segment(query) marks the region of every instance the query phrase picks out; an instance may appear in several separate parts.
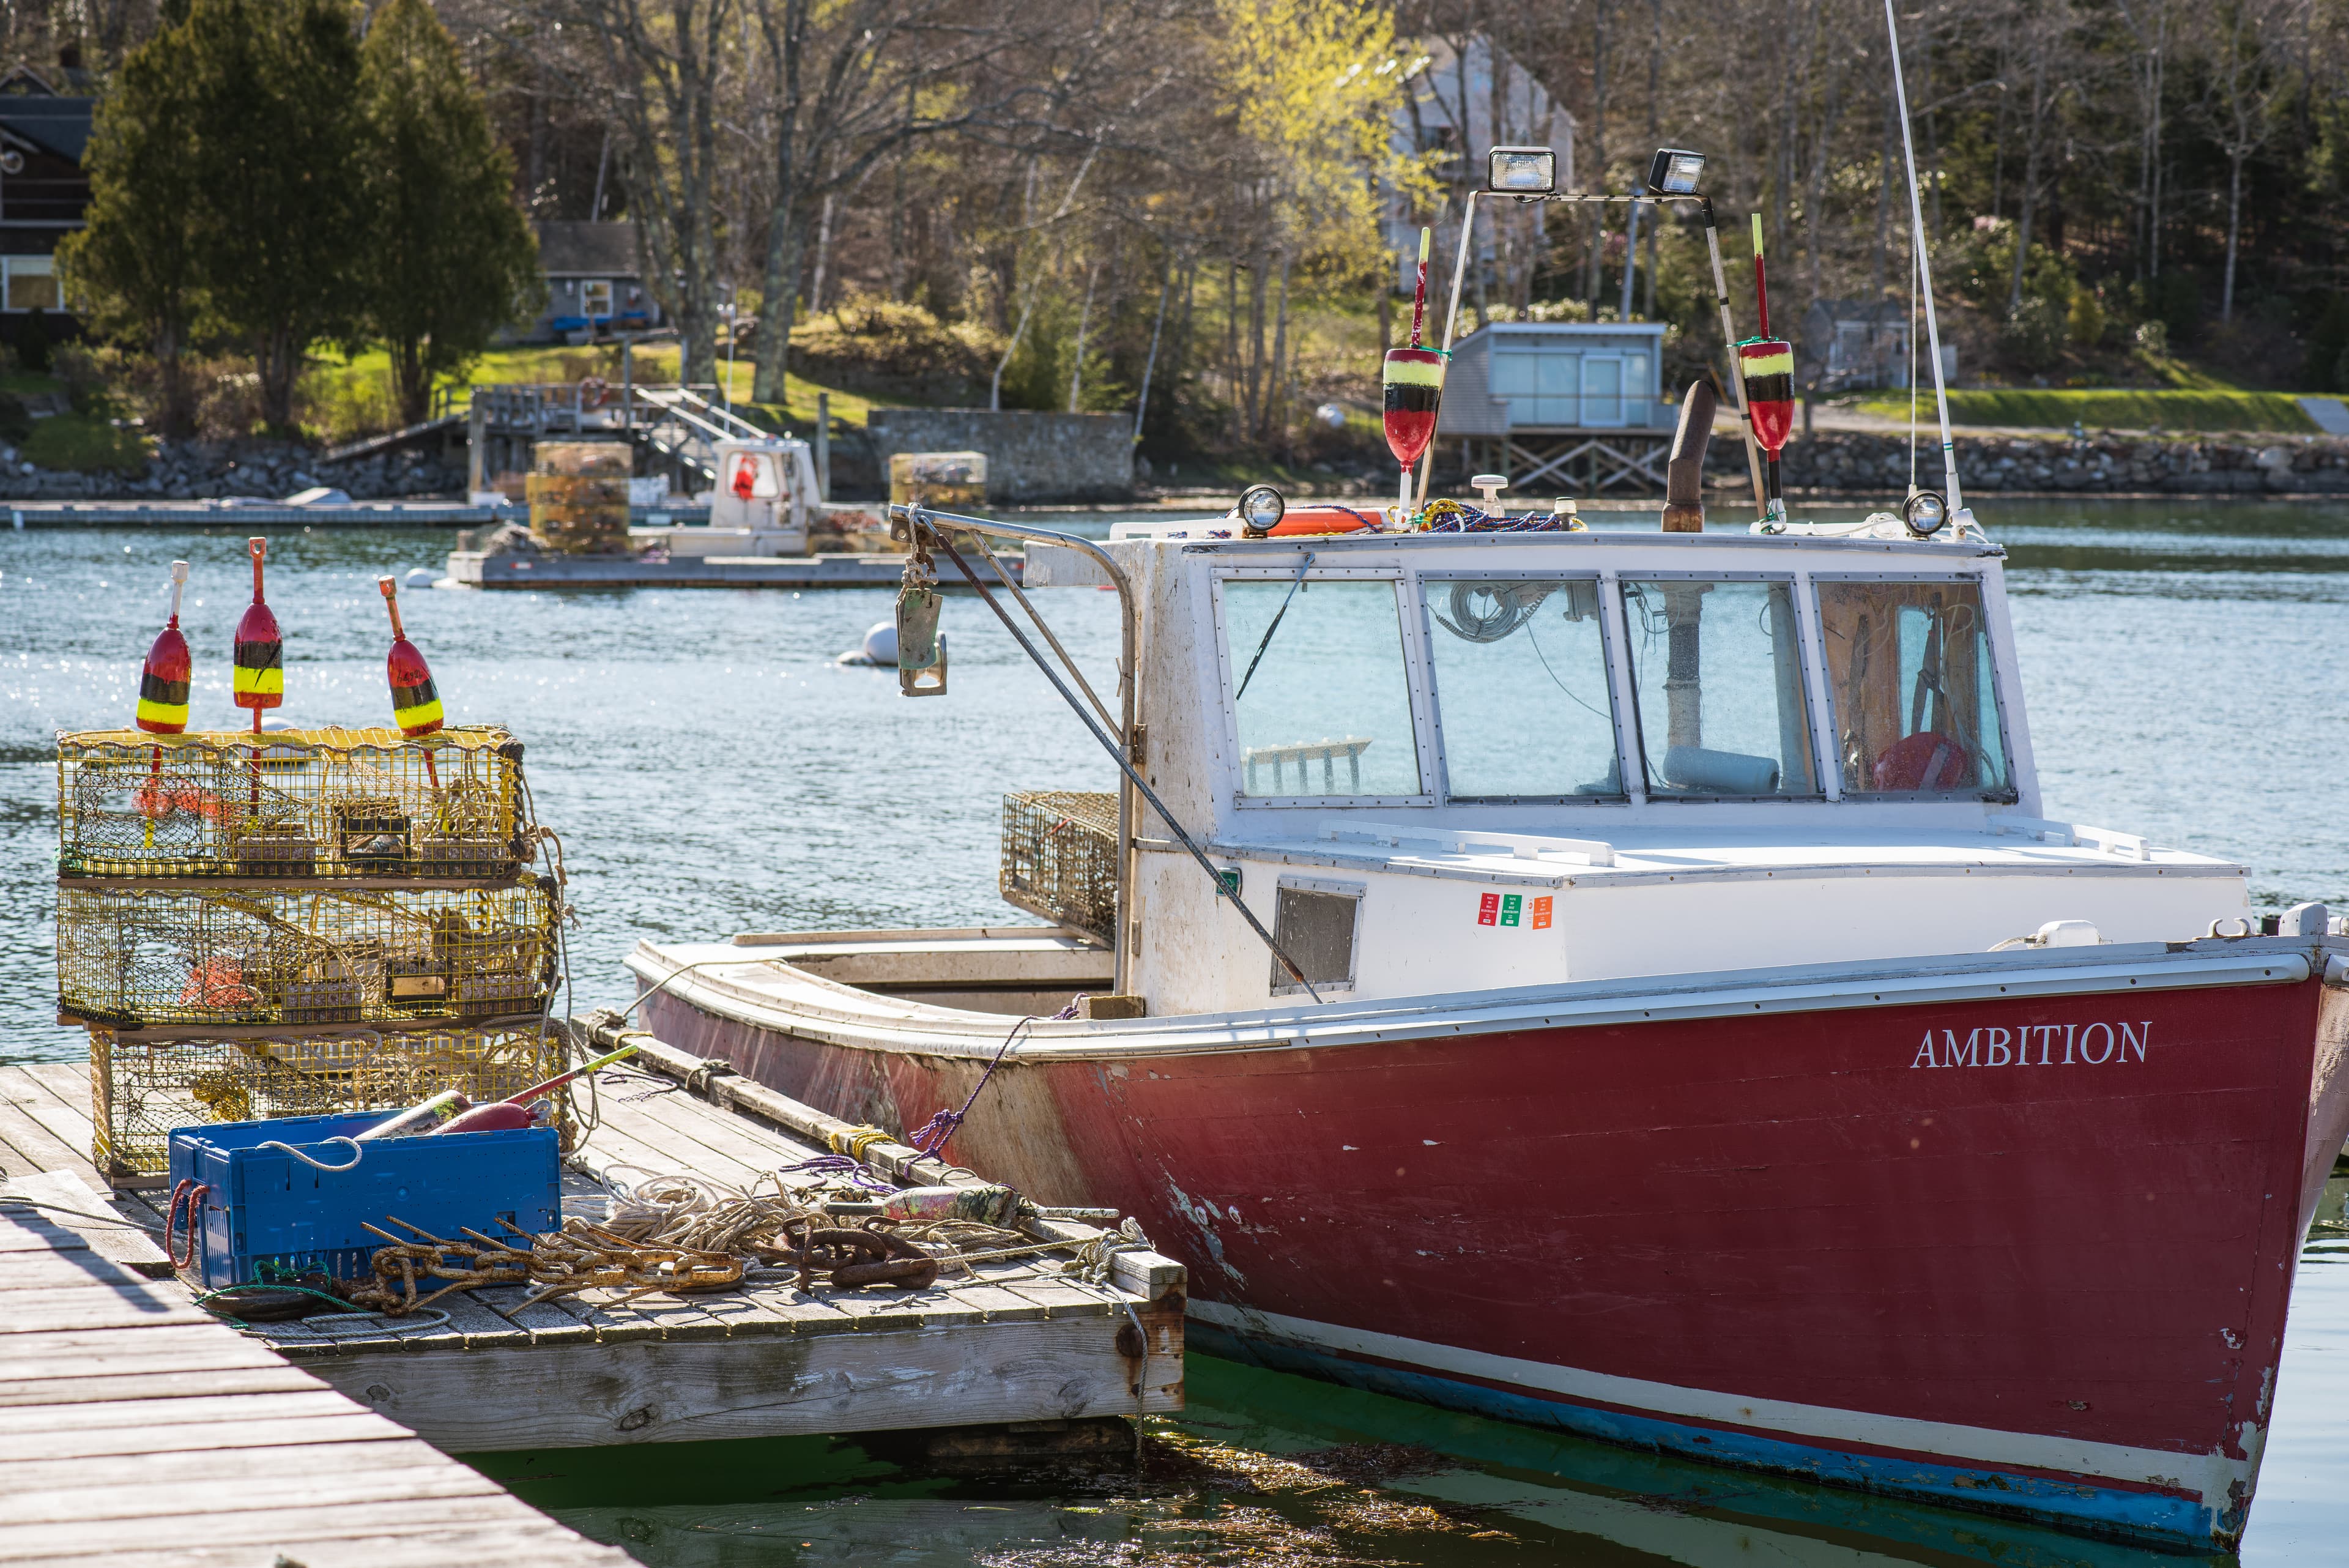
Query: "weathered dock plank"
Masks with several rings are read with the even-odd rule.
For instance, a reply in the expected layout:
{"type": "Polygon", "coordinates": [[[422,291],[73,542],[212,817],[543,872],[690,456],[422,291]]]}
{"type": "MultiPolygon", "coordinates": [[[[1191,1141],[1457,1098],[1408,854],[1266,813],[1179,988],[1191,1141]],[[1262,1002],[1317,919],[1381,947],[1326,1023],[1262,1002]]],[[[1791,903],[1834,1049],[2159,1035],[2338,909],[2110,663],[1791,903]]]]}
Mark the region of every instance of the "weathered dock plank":
{"type": "MultiPolygon", "coordinates": [[[[49,1171],[36,1186],[46,1208],[0,1207],[0,1563],[208,1564],[288,1559],[316,1568],[467,1568],[492,1558],[509,1567],[623,1568],[630,1559],[560,1526],[387,1417],[354,1401],[198,1307],[178,1282],[152,1282],[99,1250],[119,1230],[105,1223],[109,1201],[68,1171],[49,1171]]],[[[17,1105],[56,1096],[22,1069],[0,1069],[0,1088],[17,1105]]],[[[8,1143],[20,1158],[56,1158],[18,1124],[14,1130],[39,1153],[8,1143]]],[[[11,1166],[10,1192],[26,1184],[11,1166]]]]}
{"type": "MultiPolygon", "coordinates": [[[[792,1271],[754,1270],[744,1288],[683,1298],[602,1290],[537,1303],[521,1284],[452,1293],[436,1303],[446,1323],[416,1320],[389,1334],[379,1324],[302,1321],[227,1332],[194,1306],[184,1286],[140,1279],[135,1265],[103,1259],[85,1235],[0,1256],[28,1259],[18,1282],[0,1285],[16,1356],[0,1355],[0,1402],[39,1417],[0,1449],[16,1490],[45,1490],[73,1465],[96,1475],[137,1463],[158,1496],[170,1497],[280,1451],[316,1453],[290,1462],[304,1483],[341,1479],[335,1454],[374,1454],[392,1432],[459,1452],[895,1430],[1174,1412],[1182,1408],[1182,1266],[1152,1253],[1128,1251],[1112,1283],[1086,1283],[1059,1272],[1093,1229],[1049,1222],[1020,1244],[1061,1250],[951,1268],[934,1288],[801,1291],[792,1271]],[[123,1414],[170,1388],[184,1414],[150,1436],[123,1414]],[[1143,1324],[1147,1355],[1133,1355],[1133,1323],[1143,1324]],[[325,1408],[308,1396],[326,1388],[344,1404],[325,1408]],[[184,1458],[192,1448],[225,1456],[211,1462],[184,1458]]],[[[762,1089],[753,1115],[703,1096],[681,1080],[691,1060],[666,1051],[650,1071],[614,1075],[594,1102],[598,1117],[564,1180],[565,1211],[602,1220],[619,1192],[652,1176],[686,1175],[743,1190],[822,1154],[829,1119],[762,1089]]],[[[76,1132],[70,1068],[11,1088],[52,1159],[76,1132]]],[[[918,1181],[947,1168],[895,1146],[875,1164],[918,1181]]],[[[389,1501],[400,1482],[353,1480],[352,1510],[389,1501]]],[[[274,1493],[231,1501],[231,1509],[285,1507],[274,1493]]],[[[66,1236],[64,1222],[35,1218],[25,1234],[66,1236]]],[[[0,1216],[0,1242],[16,1239],[0,1216]]]]}

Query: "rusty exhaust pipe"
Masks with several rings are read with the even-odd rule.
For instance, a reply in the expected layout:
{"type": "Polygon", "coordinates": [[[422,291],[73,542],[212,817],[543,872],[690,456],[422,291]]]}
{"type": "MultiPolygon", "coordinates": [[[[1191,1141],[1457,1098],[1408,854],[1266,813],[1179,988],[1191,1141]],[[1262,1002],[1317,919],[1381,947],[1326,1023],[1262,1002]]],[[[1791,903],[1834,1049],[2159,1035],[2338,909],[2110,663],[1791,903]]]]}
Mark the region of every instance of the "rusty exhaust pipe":
{"type": "Polygon", "coordinates": [[[1702,469],[1717,404],[1716,393],[1707,380],[1692,381],[1684,397],[1668,462],[1666,504],[1662,514],[1662,532],[1703,532],[1702,469]]]}

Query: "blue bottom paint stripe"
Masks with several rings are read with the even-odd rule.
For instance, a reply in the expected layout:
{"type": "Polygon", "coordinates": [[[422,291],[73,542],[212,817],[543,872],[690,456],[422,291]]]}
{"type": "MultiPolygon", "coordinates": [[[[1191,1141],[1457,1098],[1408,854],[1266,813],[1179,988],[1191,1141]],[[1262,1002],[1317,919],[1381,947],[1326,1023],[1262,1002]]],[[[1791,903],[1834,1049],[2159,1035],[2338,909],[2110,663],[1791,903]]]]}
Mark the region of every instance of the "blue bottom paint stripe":
{"type": "Polygon", "coordinates": [[[1288,1342],[1240,1336],[1194,1317],[1185,1325],[1190,1345],[1203,1354],[1328,1380],[1368,1391],[1711,1463],[1764,1470],[1813,1482],[1924,1501],[1963,1510],[2011,1515],[2093,1535],[2196,1551],[2230,1547],[2207,1505],[2186,1498],[2000,1470],[1861,1453],[1539,1397],[1338,1355],[1288,1342]]]}

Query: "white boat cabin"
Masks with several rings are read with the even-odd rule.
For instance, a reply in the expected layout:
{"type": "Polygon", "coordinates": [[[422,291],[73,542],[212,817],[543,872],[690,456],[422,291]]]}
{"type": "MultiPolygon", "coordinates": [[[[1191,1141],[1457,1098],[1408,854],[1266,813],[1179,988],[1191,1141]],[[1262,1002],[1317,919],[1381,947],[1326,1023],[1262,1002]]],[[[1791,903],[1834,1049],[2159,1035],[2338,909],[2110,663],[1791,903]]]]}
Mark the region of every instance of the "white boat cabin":
{"type": "MultiPolygon", "coordinates": [[[[1977,952],[2008,942],[2186,940],[2250,911],[2239,866],[2043,817],[1997,547],[1979,535],[1917,541],[1889,522],[1868,530],[1793,527],[1776,535],[1611,531],[1245,539],[1211,524],[1121,524],[1106,549],[1131,578],[1143,613],[1137,701],[1148,781],[1327,1001],[1377,999],[1792,964],[1977,952]]],[[[1303,995],[1164,825],[1140,804],[1126,927],[1128,985],[1154,1016],[1234,1012],[1303,995]]],[[[1087,580],[1073,550],[1033,552],[1033,581],[1087,580]]]]}

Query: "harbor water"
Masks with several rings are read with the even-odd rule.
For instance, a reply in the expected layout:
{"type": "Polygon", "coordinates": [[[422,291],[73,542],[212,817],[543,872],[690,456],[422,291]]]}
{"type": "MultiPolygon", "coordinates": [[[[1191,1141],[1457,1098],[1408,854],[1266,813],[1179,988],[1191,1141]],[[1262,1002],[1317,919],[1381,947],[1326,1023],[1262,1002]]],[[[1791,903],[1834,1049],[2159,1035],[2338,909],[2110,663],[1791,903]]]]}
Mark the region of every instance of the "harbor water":
{"type": "MultiPolygon", "coordinates": [[[[323,530],[273,537],[268,595],[286,635],[285,722],[295,726],[388,722],[380,574],[400,576],[407,630],[429,660],[452,722],[502,722],[523,738],[540,816],[561,833],[577,919],[568,936],[573,1012],[628,995],[620,959],[637,939],[700,940],[740,931],[1030,923],[996,898],[998,802],[1008,790],[1110,787],[1112,767],[980,605],[958,595],[946,607],[950,693],[937,701],[901,699],[893,672],[837,662],[889,608],[888,591],[432,592],[448,533],[323,530]]],[[[904,1469],[851,1442],[697,1445],[483,1457],[481,1467],[572,1524],[656,1564],[1664,1563],[2155,1565],[2180,1559],[1789,1482],[1733,1475],[1193,1357],[1190,1414],[1150,1429],[1137,1467],[956,1479],[904,1469]]],[[[1990,502],[1984,522],[2004,545],[2037,763],[2049,813],[2241,862],[2262,909],[2315,898],[2349,912],[2349,506],[2256,502],[1990,502]]],[[[243,728],[229,696],[231,629],[251,590],[241,531],[0,531],[0,1062],[78,1059],[82,1039],[54,1023],[55,731],[128,725],[142,654],[163,619],[168,561],[193,563],[183,621],[196,659],[193,728],[243,728]]],[[[2349,1188],[2336,1179],[2300,1269],[2266,1462],[2241,1562],[2266,1568],[2349,1560],[2349,1188]]],[[[1112,596],[1070,589],[1039,598],[1066,643],[1103,677],[1116,632],[1112,596]]],[[[1611,514],[1597,524],[1653,527],[1653,514],[1611,514]]]]}

